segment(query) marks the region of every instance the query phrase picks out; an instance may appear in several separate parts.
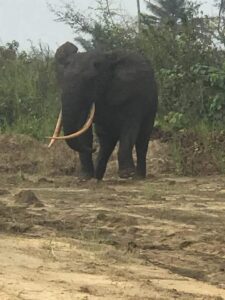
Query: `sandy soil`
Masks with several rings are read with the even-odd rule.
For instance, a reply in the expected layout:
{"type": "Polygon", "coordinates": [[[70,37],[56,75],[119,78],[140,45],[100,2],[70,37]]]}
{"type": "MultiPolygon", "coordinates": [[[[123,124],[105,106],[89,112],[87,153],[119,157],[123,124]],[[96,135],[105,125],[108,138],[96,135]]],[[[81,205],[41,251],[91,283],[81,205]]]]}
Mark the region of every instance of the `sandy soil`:
{"type": "MultiPolygon", "coordinates": [[[[32,160],[32,146],[29,151],[30,162],[29,169],[25,167],[26,156],[15,144],[0,162],[1,169],[0,184],[0,300],[24,299],[29,300],[61,300],[80,299],[84,300],[107,299],[186,299],[219,300],[225,298],[225,176],[216,176],[195,178],[167,176],[159,172],[144,181],[118,180],[112,169],[103,183],[92,182],[80,183],[75,176],[51,175],[52,170],[46,175],[40,174],[39,169],[31,173],[30,168],[32,160]],[[15,166],[24,166],[24,169],[9,169],[15,166]]],[[[159,165],[160,158],[156,154],[150,164],[157,160],[159,165]]],[[[58,170],[63,168],[58,164],[58,170]]]]}

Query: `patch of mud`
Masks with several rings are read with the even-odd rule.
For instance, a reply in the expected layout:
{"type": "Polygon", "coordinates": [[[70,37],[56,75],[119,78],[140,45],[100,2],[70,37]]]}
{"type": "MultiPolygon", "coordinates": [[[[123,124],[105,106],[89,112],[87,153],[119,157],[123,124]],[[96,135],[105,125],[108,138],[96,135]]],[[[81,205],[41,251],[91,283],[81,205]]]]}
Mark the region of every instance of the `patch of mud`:
{"type": "Polygon", "coordinates": [[[50,149],[48,149],[46,144],[39,142],[33,138],[25,135],[16,135],[2,134],[0,137],[0,172],[9,173],[15,173],[20,172],[28,174],[43,173],[58,175],[63,174],[67,174],[69,175],[74,173],[76,169],[76,157],[73,151],[68,148],[64,143],[58,143],[50,149]]]}
{"type": "Polygon", "coordinates": [[[43,207],[44,205],[32,191],[28,190],[23,190],[14,196],[15,198],[15,203],[18,204],[27,206],[31,206],[31,205],[35,207],[43,207]]]}
{"type": "Polygon", "coordinates": [[[8,206],[4,203],[0,201],[0,232],[20,233],[24,233],[32,227],[32,226],[31,222],[27,222],[26,214],[22,208],[18,208],[14,207],[14,208],[8,206]],[[17,220],[18,215],[19,216],[19,220],[17,220]]]}
{"type": "Polygon", "coordinates": [[[8,194],[10,194],[9,190],[5,189],[0,189],[0,196],[10,195],[8,194]]]}

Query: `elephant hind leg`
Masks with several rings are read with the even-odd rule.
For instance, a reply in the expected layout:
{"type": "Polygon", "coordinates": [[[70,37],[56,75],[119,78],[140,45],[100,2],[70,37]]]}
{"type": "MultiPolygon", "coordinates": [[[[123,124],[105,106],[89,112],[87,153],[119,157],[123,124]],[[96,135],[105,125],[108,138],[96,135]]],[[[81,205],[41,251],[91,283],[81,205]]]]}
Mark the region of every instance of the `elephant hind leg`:
{"type": "Polygon", "coordinates": [[[154,118],[150,118],[150,121],[146,124],[145,122],[142,126],[137,139],[135,146],[136,149],[137,159],[136,174],[135,174],[137,178],[145,178],[146,176],[146,159],[148,148],[150,136],[152,132],[154,123],[154,118]]]}
{"type": "Polygon", "coordinates": [[[144,141],[144,139],[141,140],[141,139],[138,140],[135,146],[136,146],[137,160],[136,172],[135,177],[140,178],[145,178],[146,176],[146,158],[148,147],[148,142],[149,144],[147,137],[144,141]]]}
{"type": "Polygon", "coordinates": [[[135,174],[135,165],[133,160],[133,156],[132,152],[136,141],[139,129],[139,125],[138,123],[134,124],[133,125],[132,127],[130,123],[126,124],[120,137],[120,142],[118,154],[119,170],[119,176],[122,178],[126,178],[133,177],[135,174]]]}

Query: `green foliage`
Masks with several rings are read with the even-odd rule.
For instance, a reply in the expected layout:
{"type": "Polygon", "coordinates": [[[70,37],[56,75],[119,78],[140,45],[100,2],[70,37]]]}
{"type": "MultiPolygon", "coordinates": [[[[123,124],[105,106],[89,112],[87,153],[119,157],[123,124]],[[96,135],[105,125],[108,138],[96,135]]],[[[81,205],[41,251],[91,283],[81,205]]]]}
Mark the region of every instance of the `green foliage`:
{"type": "Polygon", "coordinates": [[[174,112],[170,111],[165,117],[164,115],[164,125],[165,123],[167,128],[168,127],[172,130],[179,130],[184,128],[188,126],[188,121],[184,114],[178,112],[174,112]]]}
{"type": "Polygon", "coordinates": [[[56,15],[58,21],[69,25],[76,35],[75,39],[84,49],[88,51],[93,49],[108,50],[119,48],[136,48],[137,32],[136,25],[131,18],[126,17],[121,14],[119,10],[111,8],[107,0],[97,0],[97,9],[90,9],[84,13],[75,8],[74,4],[67,3],[62,10],[57,10],[56,8],[50,7],[51,11],[56,15]]]}
{"type": "Polygon", "coordinates": [[[216,44],[217,37],[216,32],[217,25],[216,21],[204,16],[199,11],[201,5],[193,1],[181,0],[163,0],[147,1],[147,7],[150,13],[149,15],[142,15],[142,21],[141,32],[138,34],[136,21],[129,18],[120,11],[110,7],[108,0],[99,0],[96,10],[92,9],[90,13],[83,14],[71,4],[66,4],[63,10],[53,9],[59,21],[66,23],[79,35],[76,39],[86,50],[95,49],[111,50],[117,48],[123,48],[143,52],[150,60],[155,70],[159,84],[160,98],[159,113],[160,119],[164,117],[170,120],[169,124],[179,128],[184,127],[189,123],[187,120],[191,119],[193,124],[203,119],[207,122],[224,122],[224,117],[222,113],[224,106],[224,84],[223,71],[220,66],[223,62],[223,52],[216,44]],[[155,22],[148,22],[154,15],[155,22]],[[202,75],[203,69],[206,73],[202,75]]]}
{"type": "Polygon", "coordinates": [[[173,27],[179,23],[181,23],[185,24],[191,19],[192,19],[199,7],[199,4],[192,2],[194,1],[180,0],[155,0],[154,2],[147,0],[146,0],[146,4],[147,8],[150,12],[150,15],[143,15],[143,19],[144,21],[149,23],[150,24],[165,24],[173,27]]]}
{"type": "Polygon", "coordinates": [[[204,82],[205,92],[208,92],[208,101],[206,104],[207,117],[211,120],[225,122],[224,108],[225,110],[225,64],[223,64],[219,67],[203,65],[198,64],[192,67],[193,73],[197,75],[204,82]]]}
{"type": "Polygon", "coordinates": [[[29,52],[19,52],[19,46],[17,42],[13,41],[12,43],[0,47],[0,117],[1,133],[12,128],[14,131],[31,134],[37,137],[44,136],[43,132],[47,133],[49,124],[48,120],[55,114],[58,108],[58,103],[57,99],[58,93],[55,82],[55,80],[52,55],[48,49],[44,49],[40,44],[39,48],[32,47],[29,52]]]}

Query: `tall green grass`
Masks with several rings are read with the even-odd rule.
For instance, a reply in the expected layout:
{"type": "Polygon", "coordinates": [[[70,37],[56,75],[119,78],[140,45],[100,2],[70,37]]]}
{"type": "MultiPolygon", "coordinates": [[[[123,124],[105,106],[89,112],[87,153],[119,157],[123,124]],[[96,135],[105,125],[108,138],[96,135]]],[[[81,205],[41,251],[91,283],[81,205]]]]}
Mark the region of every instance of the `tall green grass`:
{"type": "Polygon", "coordinates": [[[33,47],[27,52],[19,52],[18,47],[12,44],[0,47],[0,132],[11,132],[29,134],[40,139],[50,133],[54,125],[55,119],[59,109],[59,94],[55,80],[53,55],[49,49],[40,45],[37,48],[33,47]]]}

